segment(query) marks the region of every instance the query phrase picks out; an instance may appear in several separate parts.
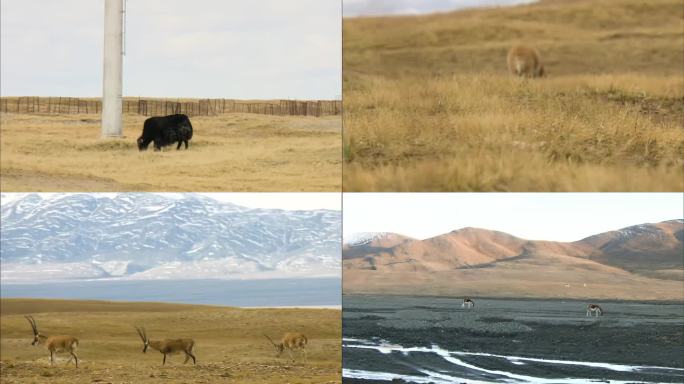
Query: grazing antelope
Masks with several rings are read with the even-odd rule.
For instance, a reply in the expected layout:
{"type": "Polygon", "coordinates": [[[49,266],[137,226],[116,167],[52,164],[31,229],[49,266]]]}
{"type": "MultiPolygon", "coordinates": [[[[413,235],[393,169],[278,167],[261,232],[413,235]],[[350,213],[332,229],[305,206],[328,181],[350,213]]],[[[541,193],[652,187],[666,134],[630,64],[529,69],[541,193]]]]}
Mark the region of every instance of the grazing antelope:
{"type": "Polygon", "coordinates": [[[527,77],[532,78],[544,76],[544,67],[541,61],[538,51],[535,49],[527,46],[517,45],[510,49],[507,56],[507,60],[508,68],[511,73],[521,77],[527,77]]]}
{"type": "Polygon", "coordinates": [[[277,352],[277,358],[281,355],[284,350],[287,350],[290,357],[294,362],[292,351],[296,349],[303,351],[305,359],[305,361],[308,361],[306,347],[308,340],[304,334],[300,333],[288,333],[290,332],[284,334],[282,338],[280,343],[275,343],[268,335],[264,335],[273,345],[277,352]]]}
{"type": "Polygon", "coordinates": [[[469,298],[464,298],[463,300],[462,307],[470,309],[475,307],[474,301],[469,298]]]}
{"type": "Polygon", "coordinates": [[[71,356],[65,365],[68,365],[73,358],[78,369],[78,357],[76,352],[79,342],[77,338],[69,335],[63,335],[45,336],[38,331],[36,323],[32,316],[24,316],[29,322],[32,328],[34,336],[34,339],[31,345],[44,344],[50,353],[50,364],[54,366],[54,354],[60,352],[68,352],[71,356]]]}
{"type": "Polygon", "coordinates": [[[191,357],[194,365],[196,363],[196,359],[193,353],[194,344],[195,344],[194,340],[189,338],[179,339],[149,340],[146,334],[145,327],[141,328],[135,327],[144,344],[143,353],[147,353],[148,346],[157,350],[164,355],[162,365],[165,365],[166,359],[168,354],[174,354],[182,352],[185,353],[186,357],[184,363],[185,365],[191,357]]]}
{"type": "Polygon", "coordinates": [[[593,313],[594,315],[598,317],[603,315],[603,311],[601,307],[599,305],[595,304],[589,304],[587,307],[586,317],[591,317],[593,313]]]}

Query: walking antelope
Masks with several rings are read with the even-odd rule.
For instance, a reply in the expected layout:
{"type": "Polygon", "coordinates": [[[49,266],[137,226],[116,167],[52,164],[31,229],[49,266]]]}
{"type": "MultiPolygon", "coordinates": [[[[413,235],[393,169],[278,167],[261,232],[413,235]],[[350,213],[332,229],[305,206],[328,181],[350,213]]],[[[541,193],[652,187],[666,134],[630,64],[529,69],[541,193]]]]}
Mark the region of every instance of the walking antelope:
{"type": "Polygon", "coordinates": [[[78,357],[76,352],[79,342],[77,338],[69,335],[61,335],[45,336],[38,331],[36,323],[32,316],[24,316],[29,322],[32,328],[34,336],[34,340],[31,344],[35,346],[37,344],[44,344],[50,353],[50,364],[54,366],[54,354],[60,352],[68,352],[71,356],[65,365],[68,365],[73,358],[78,369],[78,357]]]}
{"type": "Polygon", "coordinates": [[[288,333],[290,332],[284,334],[282,338],[280,343],[275,343],[268,335],[264,335],[273,345],[277,352],[277,358],[281,355],[284,350],[287,350],[290,357],[294,362],[292,351],[296,349],[303,351],[305,359],[308,361],[306,347],[308,340],[304,334],[300,333],[288,333]]]}
{"type": "Polygon", "coordinates": [[[469,298],[464,298],[463,300],[462,307],[470,309],[475,307],[474,301],[469,298]]]}
{"type": "Polygon", "coordinates": [[[185,353],[186,357],[184,363],[185,365],[191,357],[194,365],[196,363],[196,359],[193,353],[194,344],[194,340],[189,338],[177,339],[151,340],[148,339],[145,328],[141,328],[135,327],[144,344],[143,353],[147,353],[148,346],[157,350],[164,355],[162,365],[165,365],[166,359],[168,354],[176,354],[181,352],[185,353]]]}
{"type": "Polygon", "coordinates": [[[588,304],[587,309],[586,316],[591,317],[593,313],[596,317],[604,315],[603,314],[603,310],[599,305],[595,304],[588,304]]]}

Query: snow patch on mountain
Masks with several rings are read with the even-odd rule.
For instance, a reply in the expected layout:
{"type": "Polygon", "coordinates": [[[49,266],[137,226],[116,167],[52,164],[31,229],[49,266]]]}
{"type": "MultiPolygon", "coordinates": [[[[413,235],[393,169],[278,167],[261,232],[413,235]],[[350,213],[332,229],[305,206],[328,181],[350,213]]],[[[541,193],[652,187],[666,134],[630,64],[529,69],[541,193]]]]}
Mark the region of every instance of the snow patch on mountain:
{"type": "Polygon", "coordinates": [[[146,193],[121,193],[117,194],[52,194],[47,198],[34,194],[27,194],[2,204],[2,230],[0,244],[3,280],[95,278],[180,278],[184,276],[229,278],[267,272],[273,274],[306,271],[312,274],[339,274],[341,215],[339,211],[323,210],[305,210],[295,211],[249,208],[193,194],[168,196],[146,193]]]}
{"type": "Polygon", "coordinates": [[[389,236],[393,233],[383,232],[360,232],[358,233],[353,233],[344,237],[343,244],[350,246],[357,246],[369,244],[375,240],[380,240],[389,236]]]}

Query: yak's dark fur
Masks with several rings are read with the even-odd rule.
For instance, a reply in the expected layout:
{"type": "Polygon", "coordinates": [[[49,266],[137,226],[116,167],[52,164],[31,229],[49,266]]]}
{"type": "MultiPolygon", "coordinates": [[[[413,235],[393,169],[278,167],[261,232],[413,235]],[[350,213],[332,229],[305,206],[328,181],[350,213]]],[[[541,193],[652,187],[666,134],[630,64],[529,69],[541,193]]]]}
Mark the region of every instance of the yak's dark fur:
{"type": "Polygon", "coordinates": [[[193,128],[187,115],[183,114],[176,114],[162,117],[152,117],[145,120],[142,134],[137,140],[137,144],[140,151],[145,151],[151,142],[154,142],[154,150],[158,151],[165,146],[171,145],[177,142],[178,144],[176,150],[180,149],[182,142],[187,150],[188,146],[188,141],[193,137],[193,128]]]}

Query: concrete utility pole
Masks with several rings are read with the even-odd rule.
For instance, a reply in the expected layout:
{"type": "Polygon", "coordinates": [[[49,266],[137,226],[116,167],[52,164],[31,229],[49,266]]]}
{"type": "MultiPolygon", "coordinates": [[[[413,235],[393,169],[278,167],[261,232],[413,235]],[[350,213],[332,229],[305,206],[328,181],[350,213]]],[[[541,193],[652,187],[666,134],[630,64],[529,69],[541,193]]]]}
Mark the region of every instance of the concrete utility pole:
{"type": "Polygon", "coordinates": [[[105,0],[105,6],[103,72],[102,124],[101,135],[103,138],[112,137],[122,137],[122,58],[123,54],[122,45],[123,11],[123,4],[124,0],[105,0]]]}

